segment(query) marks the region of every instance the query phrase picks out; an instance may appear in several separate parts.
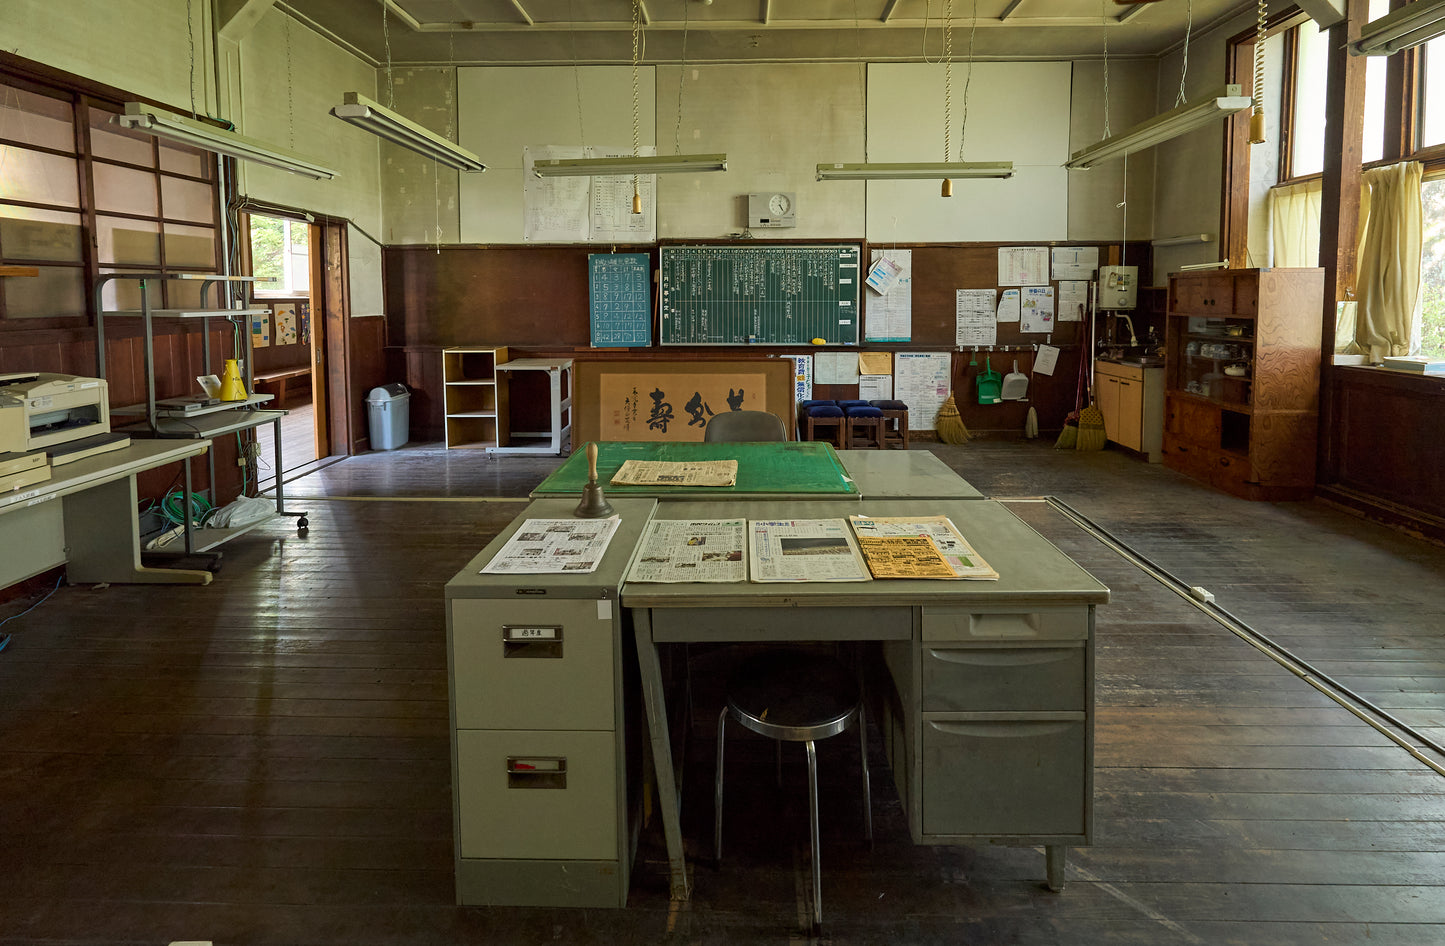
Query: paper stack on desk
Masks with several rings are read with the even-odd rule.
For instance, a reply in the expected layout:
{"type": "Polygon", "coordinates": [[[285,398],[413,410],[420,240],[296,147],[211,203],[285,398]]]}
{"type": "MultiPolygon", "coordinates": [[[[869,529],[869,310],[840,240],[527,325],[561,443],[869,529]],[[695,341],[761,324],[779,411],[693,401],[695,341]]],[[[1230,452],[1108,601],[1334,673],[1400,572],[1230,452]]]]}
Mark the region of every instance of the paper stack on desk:
{"type": "Polygon", "coordinates": [[[738,465],[736,460],[680,461],[649,461],[630,459],[625,461],[610,480],[610,485],[649,485],[727,487],[736,485],[738,465]]]}

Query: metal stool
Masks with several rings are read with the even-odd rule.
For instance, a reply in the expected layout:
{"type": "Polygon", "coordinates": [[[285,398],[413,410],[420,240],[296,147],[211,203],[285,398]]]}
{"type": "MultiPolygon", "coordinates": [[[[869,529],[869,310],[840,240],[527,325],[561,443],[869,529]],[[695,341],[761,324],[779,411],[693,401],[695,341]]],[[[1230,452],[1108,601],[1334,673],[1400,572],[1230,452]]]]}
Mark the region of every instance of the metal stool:
{"type": "Polygon", "coordinates": [[[790,651],[763,653],[746,661],[729,682],[726,704],[719,715],[715,801],[715,858],[721,863],[724,739],[728,717],[755,732],[778,741],[780,758],[782,741],[804,742],[808,761],[813,897],[813,935],[821,931],[821,888],[817,774],[815,741],[840,734],[856,724],[860,734],[866,839],[872,841],[871,792],[867,761],[866,719],[858,681],[854,673],[832,656],[790,651]]]}

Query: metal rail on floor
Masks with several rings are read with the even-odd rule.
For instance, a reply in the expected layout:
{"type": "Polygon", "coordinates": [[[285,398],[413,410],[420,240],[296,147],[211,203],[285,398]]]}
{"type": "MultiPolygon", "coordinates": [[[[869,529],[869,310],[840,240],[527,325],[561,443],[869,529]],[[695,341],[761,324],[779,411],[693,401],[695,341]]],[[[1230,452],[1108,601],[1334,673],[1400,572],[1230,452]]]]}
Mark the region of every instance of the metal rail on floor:
{"type": "Polygon", "coordinates": [[[1002,503],[1044,503],[1055,509],[1076,525],[1236,635],[1268,656],[1398,745],[1420,762],[1441,775],[1445,775],[1445,765],[1421,751],[1421,745],[1445,759],[1445,747],[1386,710],[1378,706],[1259,631],[1212,600],[1203,600],[1195,594],[1194,588],[1055,496],[1010,498],[991,497],[1002,503]]]}

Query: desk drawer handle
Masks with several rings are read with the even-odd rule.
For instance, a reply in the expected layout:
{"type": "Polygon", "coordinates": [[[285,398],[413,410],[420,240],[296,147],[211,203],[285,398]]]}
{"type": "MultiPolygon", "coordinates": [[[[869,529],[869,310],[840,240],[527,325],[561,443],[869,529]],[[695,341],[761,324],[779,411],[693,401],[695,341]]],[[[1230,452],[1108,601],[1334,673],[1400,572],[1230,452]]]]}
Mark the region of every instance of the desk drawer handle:
{"type": "Polygon", "coordinates": [[[1010,650],[952,649],[930,648],[929,655],[938,661],[965,665],[987,667],[1026,666],[1072,661],[1078,654],[1078,649],[1032,649],[1010,650]]]}
{"type": "Polygon", "coordinates": [[[502,628],[503,658],[542,658],[559,659],[563,657],[563,629],[561,625],[543,626],[535,625],[519,626],[507,625],[502,628]]]}
{"type": "Polygon", "coordinates": [[[953,722],[933,721],[928,722],[933,729],[944,734],[985,738],[1013,738],[1024,737],[1035,738],[1066,733],[1078,729],[1078,722],[1061,721],[953,722]]]}
{"type": "Polygon", "coordinates": [[[506,761],[508,789],[566,789],[567,761],[565,757],[508,757],[506,761]]]}
{"type": "Polygon", "coordinates": [[[1041,621],[1039,613],[980,613],[972,615],[970,622],[973,636],[988,637],[1010,636],[1014,637],[1033,636],[1039,634],[1041,621]]]}

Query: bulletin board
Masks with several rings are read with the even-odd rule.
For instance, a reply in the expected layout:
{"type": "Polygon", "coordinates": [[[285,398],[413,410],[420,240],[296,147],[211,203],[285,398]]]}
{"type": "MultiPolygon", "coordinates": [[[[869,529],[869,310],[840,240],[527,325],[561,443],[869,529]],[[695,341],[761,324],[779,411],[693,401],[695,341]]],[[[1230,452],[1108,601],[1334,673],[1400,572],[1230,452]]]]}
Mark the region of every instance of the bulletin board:
{"type": "Polygon", "coordinates": [[[750,360],[669,362],[641,361],[578,362],[575,366],[574,443],[593,441],[701,442],[708,417],[734,409],[768,411],[782,418],[786,430],[793,430],[795,365],[791,359],[754,359],[750,360]]]}

